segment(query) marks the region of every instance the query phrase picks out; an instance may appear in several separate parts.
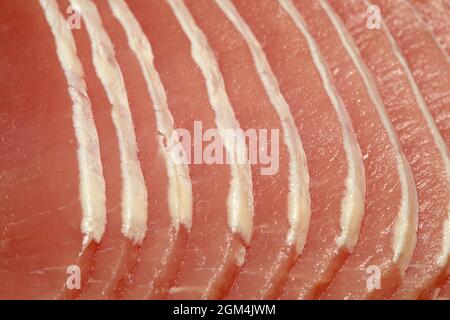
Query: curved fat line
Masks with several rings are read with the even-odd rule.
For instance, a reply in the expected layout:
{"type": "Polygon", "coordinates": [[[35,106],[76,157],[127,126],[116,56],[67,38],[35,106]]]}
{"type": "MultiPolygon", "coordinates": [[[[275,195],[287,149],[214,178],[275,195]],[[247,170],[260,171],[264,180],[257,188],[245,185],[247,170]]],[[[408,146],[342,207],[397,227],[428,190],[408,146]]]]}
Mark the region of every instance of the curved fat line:
{"type": "Polygon", "coordinates": [[[174,150],[174,142],[180,140],[172,138],[177,135],[174,129],[174,122],[168,106],[165,90],[153,62],[154,58],[151,46],[147,38],[143,32],[139,23],[127,5],[123,0],[109,0],[110,6],[115,16],[121,24],[125,31],[127,36],[129,45],[138,59],[147,84],[148,90],[152,98],[156,119],[157,128],[164,138],[159,140],[160,144],[160,149],[165,158],[169,181],[169,202],[171,218],[177,230],[181,222],[189,231],[192,224],[192,209],[193,205],[192,192],[192,186],[189,174],[189,169],[187,164],[180,164],[171,158],[172,153],[168,150],[174,150]],[[164,146],[163,139],[167,142],[168,146],[164,146]]]}
{"type": "Polygon", "coordinates": [[[45,14],[48,23],[55,39],[57,54],[67,80],[69,93],[73,104],[72,109],[73,115],[72,120],[78,145],[77,154],[80,179],[80,198],[82,209],[81,231],[84,235],[83,248],[86,248],[92,239],[99,243],[105,231],[106,219],[106,200],[105,185],[101,160],[98,134],[94,121],[89,97],[87,93],[87,86],[84,79],[85,76],[82,65],[77,55],[77,51],[74,39],[65,19],[61,13],[55,0],[40,0],[40,4],[45,14]]]}
{"type": "MultiPolygon", "coordinates": [[[[401,65],[407,77],[409,83],[412,89],[417,102],[417,104],[426,121],[428,128],[432,135],[441,156],[445,168],[447,179],[447,186],[450,193],[450,161],[448,149],[436,125],[417,84],[414,79],[413,75],[400,49],[388,28],[383,21],[383,29],[388,39],[395,56],[401,65]]],[[[450,254],[450,200],[448,203],[447,218],[443,225],[443,230],[442,249],[441,253],[437,258],[437,264],[443,268],[448,262],[450,254]]]]}
{"type": "Polygon", "coordinates": [[[362,78],[366,87],[371,100],[375,107],[379,116],[383,126],[388,134],[390,142],[394,149],[398,173],[400,180],[402,198],[397,220],[396,220],[394,229],[393,248],[394,253],[393,262],[399,262],[403,271],[409,265],[416,242],[416,234],[418,219],[418,199],[414,181],[411,169],[402,149],[394,128],[388,115],[371,74],[365,65],[360,55],[359,50],[340,19],[328,3],[324,0],[319,2],[333,24],[342,43],[362,78]]]}
{"type": "Polygon", "coordinates": [[[361,224],[365,210],[365,172],[361,152],[354,133],[350,119],[345,108],[344,104],[334,86],[333,81],[325,62],[321,55],[320,50],[299,12],[295,7],[291,0],[280,0],[281,5],[290,16],[307,41],[310,53],[323,82],[324,88],[337,115],[342,130],[343,146],[346,154],[348,166],[348,174],[346,180],[346,192],[344,197],[341,202],[341,216],[340,221],[341,233],[335,240],[337,245],[351,251],[358,240],[361,224]]]}
{"type": "Polygon", "coordinates": [[[115,57],[113,45],[103,26],[99,13],[94,3],[89,0],[70,0],[75,9],[84,19],[91,42],[93,61],[96,73],[102,83],[112,107],[112,117],[119,143],[120,161],[122,181],[122,233],[136,244],[142,243],[147,229],[147,191],[137,153],[137,146],[133,122],[129,106],[126,89],[120,67],[115,57]]]}
{"type": "Polygon", "coordinates": [[[264,86],[267,95],[270,99],[271,103],[276,110],[280,118],[284,136],[284,142],[288,150],[290,159],[289,166],[288,220],[290,224],[290,229],[287,237],[287,241],[289,245],[295,244],[298,254],[302,252],[306,239],[309,227],[310,215],[311,215],[309,185],[309,175],[306,158],[301,140],[288,105],[281,93],[277,80],[269,64],[261,46],[249,27],[229,0],[215,0],[218,5],[235,27],[241,34],[249,46],[258,74],[264,86]]]}
{"type": "Polygon", "coordinates": [[[254,211],[253,200],[252,174],[249,162],[247,158],[247,150],[245,145],[236,144],[237,148],[233,148],[234,143],[232,135],[226,133],[231,129],[235,132],[242,130],[238,122],[235,117],[234,112],[226,92],[223,78],[213,52],[209,45],[205,36],[196,24],[193,18],[182,0],[167,0],[171,7],[183,30],[191,42],[191,53],[194,60],[199,67],[205,79],[210,103],[215,113],[215,121],[223,141],[226,150],[233,160],[231,164],[231,170],[232,178],[227,202],[228,208],[228,221],[232,231],[240,234],[245,242],[249,243],[251,237],[253,225],[253,215],[254,211]],[[235,159],[245,159],[244,164],[239,164],[235,159]]]}

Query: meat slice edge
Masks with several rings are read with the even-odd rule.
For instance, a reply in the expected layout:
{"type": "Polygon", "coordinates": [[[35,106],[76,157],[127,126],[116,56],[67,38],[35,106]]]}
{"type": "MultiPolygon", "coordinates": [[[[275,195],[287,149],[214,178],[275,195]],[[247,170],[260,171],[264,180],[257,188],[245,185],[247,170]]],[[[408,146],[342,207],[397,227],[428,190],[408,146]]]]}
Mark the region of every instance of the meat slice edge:
{"type": "MultiPolygon", "coordinates": [[[[318,2],[294,0],[293,4],[305,21],[316,42],[328,66],[337,90],[342,99],[353,125],[364,159],[366,179],[365,214],[362,225],[359,242],[353,250],[357,258],[350,258],[355,265],[348,288],[342,288],[342,294],[347,291],[360,290],[362,295],[368,294],[366,286],[367,270],[371,265],[385,259],[383,283],[397,273],[398,263],[393,260],[395,248],[394,239],[396,231],[400,232],[400,236],[409,239],[408,229],[404,230],[395,229],[405,216],[414,211],[414,206],[415,190],[410,169],[403,154],[396,134],[368,72],[362,64],[348,40],[348,36],[335,26],[318,2]],[[370,253],[376,246],[384,246],[391,249],[391,253],[382,256],[370,253]],[[374,229],[380,216],[384,218],[383,232],[374,229]],[[360,254],[366,250],[368,251],[364,258],[360,254]],[[361,288],[357,288],[358,282],[361,288]]],[[[318,281],[315,274],[310,275],[304,271],[308,262],[301,260],[293,269],[288,283],[281,298],[300,299],[308,299],[317,298],[328,285],[332,278],[327,281],[318,281]]],[[[396,251],[401,253],[406,249],[400,244],[396,251]]]]}
{"type": "MultiPolygon", "coordinates": [[[[247,23],[262,47],[269,63],[278,80],[281,92],[289,105],[302,141],[307,158],[310,180],[311,208],[312,212],[309,233],[303,254],[308,250],[312,251],[311,267],[317,267],[332,273],[341,262],[345,255],[345,246],[351,244],[357,237],[359,227],[358,223],[363,211],[364,182],[361,156],[349,122],[344,122],[341,116],[346,116],[337,99],[317,56],[312,47],[312,43],[278,1],[233,1],[236,8],[247,23]],[[355,199],[345,204],[354,195],[355,199]],[[357,218],[346,221],[347,217],[357,218]]],[[[326,278],[330,275],[321,273],[320,277],[326,278]]]]}
{"type": "Polygon", "coordinates": [[[412,260],[412,264],[406,273],[406,277],[401,286],[409,289],[403,292],[403,297],[419,297],[436,280],[440,278],[448,259],[448,203],[449,199],[448,178],[448,156],[445,151],[445,146],[408,67],[403,57],[386,25],[382,24],[382,28],[378,30],[370,30],[366,28],[366,16],[367,3],[362,1],[353,1],[344,8],[335,1],[329,1],[352,35],[364,61],[373,75],[384,104],[397,132],[403,149],[413,171],[419,198],[419,219],[418,242],[412,260]],[[408,283],[415,282],[414,290],[408,283]],[[425,235],[434,234],[431,238],[425,235]],[[423,272],[428,269],[428,275],[423,272]]]}
{"type": "Polygon", "coordinates": [[[446,0],[408,0],[422,19],[428,26],[432,32],[437,42],[441,48],[445,53],[448,59],[450,59],[450,3],[446,0]]]}
{"type": "Polygon", "coordinates": [[[8,27],[0,36],[3,45],[1,85],[3,89],[1,124],[1,192],[2,206],[0,222],[0,262],[2,287],[0,293],[1,299],[57,299],[72,298],[78,295],[87,278],[96,246],[94,240],[99,242],[103,234],[105,221],[104,184],[96,129],[92,119],[91,106],[84,82],[84,72],[79,62],[71,34],[55,1],[27,2],[5,2],[1,6],[0,22],[8,27]],[[25,40],[28,44],[26,48],[21,43],[25,40]],[[54,90],[50,95],[49,86],[54,90]],[[92,192],[93,197],[87,197],[92,192]]]}
{"type": "MultiPolygon", "coordinates": [[[[253,299],[266,299],[275,297],[288,270],[301,249],[308,229],[309,217],[309,200],[308,173],[301,143],[291,114],[276,85],[276,80],[268,67],[256,53],[252,53],[247,46],[248,39],[242,37],[242,20],[234,9],[225,2],[193,1],[185,1],[196,22],[205,34],[218,62],[232,107],[243,130],[248,133],[255,132],[259,137],[258,146],[249,141],[249,155],[259,153],[259,157],[252,160],[253,194],[255,210],[254,230],[245,263],[226,298],[253,299]],[[272,158],[271,169],[267,168],[261,155],[262,147],[271,152],[272,158]],[[261,82],[261,73],[267,74],[266,83],[261,82]],[[263,134],[264,129],[270,137],[266,144],[263,134]],[[241,20],[233,26],[229,18],[241,20]],[[283,141],[278,140],[281,134],[283,141]],[[272,191],[277,189],[277,195],[272,191]]],[[[260,46],[254,38],[252,46],[260,46]]]]}

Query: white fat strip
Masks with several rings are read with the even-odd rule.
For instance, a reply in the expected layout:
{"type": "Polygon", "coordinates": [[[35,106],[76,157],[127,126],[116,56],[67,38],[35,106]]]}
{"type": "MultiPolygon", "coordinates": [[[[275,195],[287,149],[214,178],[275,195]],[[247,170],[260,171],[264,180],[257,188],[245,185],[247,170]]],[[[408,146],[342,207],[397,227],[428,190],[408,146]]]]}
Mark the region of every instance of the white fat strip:
{"type": "Polygon", "coordinates": [[[369,95],[377,111],[381,121],[388,135],[389,140],[395,151],[397,168],[401,186],[401,202],[394,228],[393,247],[394,256],[392,261],[397,262],[405,269],[408,265],[415,247],[418,216],[418,198],[413,176],[411,169],[401,147],[392,123],[388,115],[383,102],[377,89],[375,82],[361,57],[358,49],[343,23],[328,3],[324,0],[320,0],[320,4],[333,24],[337,32],[342,43],[362,78],[367,89],[369,95]]]}
{"type": "Polygon", "coordinates": [[[75,10],[80,13],[85,23],[91,43],[93,63],[97,74],[105,90],[112,107],[112,117],[118,139],[119,146],[122,183],[122,233],[136,244],[140,244],[144,239],[147,229],[147,191],[137,153],[138,151],[135,133],[124,80],[120,67],[116,59],[113,45],[103,25],[98,11],[94,3],[90,0],[70,0],[75,10]]]}
{"type": "MultiPolygon", "coordinates": [[[[413,91],[418,106],[426,121],[427,126],[433,137],[434,141],[441,156],[446,173],[448,191],[450,191],[450,161],[448,149],[441,135],[421,93],[405,58],[391,33],[383,21],[383,28],[395,55],[406,75],[409,83],[413,91]]],[[[437,258],[437,264],[443,268],[448,263],[450,254],[450,200],[447,207],[447,218],[443,224],[443,235],[441,252],[437,258]]]]}
{"type": "Polygon", "coordinates": [[[44,12],[47,21],[51,28],[55,41],[57,54],[67,81],[69,93],[73,103],[72,108],[73,114],[72,118],[76,139],[78,143],[77,155],[80,179],[80,197],[82,212],[81,230],[84,235],[83,248],[87,247],[92,239],[98,243],[104,234],[106,222],[106,201],[105,184],[101,160],[98,133],[95,125],[91,108],[91,103],[87,91],[87,86],[84,78],[85,76],[82,65],[77,55],[77,50],[73,36],[66,21],[61,13],[55,0],[40,0],[40,4],[44,12]]]}
{"type": "Polygon", "coordinates": [[[241,235],[243,240],[247,243],[250,241],[253,227],[253,217],[254,211],[253,196],[252,175],[250,166],[247,156],[246,146],[238,144],[236,148],[233,147],[234,144],[232,136],[225,132],[231,130],[235,132],[242,130],[237,120],[225,89],[223,77],[213,52],[209,45],[205,36],[196,24],[194,20],[183,1],[177,0],[167,0],[183,30],[191,43],[191,52],[193,59],[199,67],[205,79],[210,103],[215,113],[215,121],[218,129],[224,142],[225,149],[232,157],[232,159],[245,159],[244,164],[240,164],[235,161],[230,165],[231,173],[232,177],[230,183],[230,188],[227,201],[228,211],[228,219],[229,225],[232,231],[241,235]]]}
{"type": "Polygon", "coordinates": [[[192,186],[189,174],[189,169],[187,164],[177,164],[177,162],[171,159],[171,153],[167,149],[172,150],[174,141],[172,138],[175,133],[173,119],[168,106],[165,90],[162,83],[159,75],[154,65],[154,58],[151,46],[140,25],[124,0],[110,0],[109,3],[114,15],[121,24],[125,31],[127,36],[129,45],[139,61],[144,76],[146,81],[148,90],[152,98],[156,119],[157,128],[169,145],[166,149],[162,140],[160,140],[160,148],[165,158],[167,171],[169,179],[169,208],[172,220],[177,230],[181,222],[189,231],[192,224],[192,209],[193,205],[192,190],[192,186]]]}
{"type": "Polygon", "coordinates": [[[289,153],[289,181],[288,208],[287,217],[290,224],[290,229],[287,235],[287,243],[295,246],[298,253],[302,252],[308,234],[311,211],[311,203],[309,189],[309,175],[306,157],[301,140],[297,130],[293,116],[287,103],[281,93],[277,79],[272,70],[260,44],[247,24],[238,12],[231,1],[227,0],[216,0],[217,4],[239,32],[245,40],[249,47],[256,69],[265,89],[267,95],[280,118],[284,137],[284,142],[289,153]]]}

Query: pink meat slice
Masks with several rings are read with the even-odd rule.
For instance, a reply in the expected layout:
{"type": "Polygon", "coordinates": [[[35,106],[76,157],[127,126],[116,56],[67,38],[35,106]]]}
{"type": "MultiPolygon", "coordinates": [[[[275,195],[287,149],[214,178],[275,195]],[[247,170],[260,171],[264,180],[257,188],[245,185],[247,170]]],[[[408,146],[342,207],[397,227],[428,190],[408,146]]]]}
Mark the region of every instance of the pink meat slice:
{"type": "MultiPolygon", "coordinates": [[[[407,1],[393,1],[376,0],[372,3],[379,5],[384,14],[384,20],[403,55],[426,102],[433,115],[438,128],[447,146],[446,154],[448,160],[448,147],[450,145],[450,65],[448,62],[448,57],[438,46],[435,40],[413,8],[407,1]]],[[[426,292],[422,292],[422,297],[431,297],[436,286],[439,287],[445,279],[447,272],[444,267],[435,281],[426,292]]],[[[435,274],[436,270],[423,270],[428,274],[435,274]]],[[[426,261],[419,259],[412,262],[425,264],[426,261]]],[[[441,207],[445,209],[445,198],[442,198],[443,202],[441,207]]],[[[409,285],[415,288],[417,280],[409,285]]],[[[450,189],[450,183],[449,181],[446,188],[450,189]]],[[[444,8],[443,13],[449,13],[444,8]]],[[[414,277],[419,277],[422,275],[418,274],[414,277]]],[[[431,254],[428,259],[433,259],[431,254]]],[[[414,290],[412,287],[407,290],[414,290]]],[[[395,297],[401,297],[400,294],[395,297]]]]}
{"type": "Polygon", "coordinates": [[[239,0],[233,2],[241,15],[246,21],[261,44],[274,73],[278,79],[281,91],[290,107],[302,140],[307,159],[310,178],[311,218],[307,241],[298,263],[304,266],[299,269],[299,276],[304,275],[313,277],[312,281],[316,287],[321,283],[330,281],[333,275],[345,259],[348,253],[346,249],[337,245],[336,240],[341,233],[341,206],[347,191],[346,182],[348,171],[348,161],[344,144],[344,134],[338,117],[325,90],[317,68],[313,61],[305,38],[288,15],[276,0],[252,1],[239,0]]]}
{"type": "Polygon", "coordinates": [[[2,27],[0,32],[1,52],[0,66],[1,70],[0,85],[2,89],[0,119],[0,202],[0,299],[50,299],[73,298],[80,290],[69,290],[66,284],[71,266],[80,267],[81,285],[85,283],[95,249],[94,241],[83,251],[83,236],[80,228],[82,217],[79,188],[80,182],[77,155],[78,146],[72,120],[72,101],[69,95],[67,82],[56,51],[55,40],[38,1],[5,1],[0,2],[0,23],[2,27]]]}
{"type": "MultiPolygon", "coordinates": [[[[227,218],[227,199],[231,178],[229,165],[198,163],[193,162],[190,166],[193,200],[193,219],[188,244],[177,279],[169,294],[169,299],[197,299],[220,298],[227,292],[239,267],[238,262],[242,260],[245,249],[241,237],[230,229],[227,218]]],[[[155,64],[167,93],[168,104],[173,116],[176,128],[188,130],[192,138],[192,150],[194,150],[194,121],[200,121],[203,131],[215,127],[215,116],[207,95],[205,81],[197,66],[191,56],[191,45],[166,1],[140,1],[136,0],[127,2],[141,25],[152,46],[155,58],[155,64]]],[[[204,151],[207,142],[202,142],[204,151]]]]}
{"type": "MultiPolygon", "coordinates": [[[[235,280],[230,292],[226,297],[233,299],[269,299],[275,296],[279,286],[293,262],[296,255],[294,246],[287,244],[287,238],[290,227],[288,219],[287,205],[288,195],[289,155],[286,147],[282,140],[283,132],[279,117],[269,100],[256,70],[251,54],[245,41],[220,9],[213,1],[205,0],[193,0],[185,2],[199,26],[205,34],[217,58],[231,103],[243,130],[267,130],[270,139],[270,129],[276,129],[281,137],[268,144],[268,150],[275,150],[279,147],[278,162],[278,170],[268,175],[262,175],[261,170],[268,164],[262,164],[260,159],[252,168],[255,213],[254,230],[244,266],[235,280]]],[[[258,150],[249,150],[253,152],[258,150]]]]}
{"type": "MultiPolygon", "coordinates": [[[[118,139],[111,115],[112,107],[104,88],[97,75],[92,60],[91,43],[84,20],[81,20],[81,28],[73,33],[78,51],[78,55],[85,69],[87,87],[89,92],[96,93],[91,96],[93,114],[98,131],[106,188],[107,225],[105,233],[95,255],[94,265],[90,273],[88,281],[79,298],[84,299],[110,299],[115,298],[115,291],[119,281],[125,277],[138,254],[138,247],[133,245],[132,241],[125,237],[122,233],[121,201],[122,185],[118,139]]],[[[59,2],[63,13],[70,3],[64,0],[59,2]]]]}
{"type": "Polygon", "coordinates": [[[449,58],[450,56],[450,4],[448,0],[408,0],[413,6],[422,19],[428,26],[431,30],[435,37],[437,42],[449,58]]]}
{"type": "MultiPolygon", "coordinates": [[[[148,227],[146,237],[140,247],[138,259],[136,262],[133,256],[124,262],[125,269],[117,276],[115,296],[127,299],[161,299],[167,297],[168,291],[174,281],[177,274],[187,239],[187,230],[182,226],[176,231],[169,212],[168,183],[167,170],[164,157],[159,149],[159,142],[161,138],[156,127],[155,111],[145,81],[139,62],[129,47],[126,35],[118,20],[114,18],[107,1],[102,1],[97,3],[105,28],[110,35],[115,48],[116,56],[123,74],[127,91],[135,129],[139,151],[139,159],[141,163],[148,194],[148,227]]],[[[108,270],[114,261],[103,260],[97,267],[108,270]]]]}
{"type": "MultiPolygon", "coordinates": [[[[395,43],[386,26],[381,29],[369,30],[366,26],[366,14],[367,4],[361,0],[349,1],[344,4],[334,0],[329,2],[343,22],[353,37],[363,60],[373,75],[378,89],[385,106],[400,139],[401,145],[413,171],[419,199],[419,219],[417,245],[409,267],[401,285],[393,296],[395,298],[424,298],[428,296],[431,289],[442,283],[448,261],[448,245],[445,240],[445,229],[448,225],[448,215],[450,196],[448,165],[448,155],[445,144],[436,127],[406,63],[395,43]]],[[[343,284],[349,281],[350,268],[344,268],[324,295],[325,298],[341,297],[343,284]]]]}
{"type": "MultiPolygon", "coordinates": [[[[426,26],[417,14],[412,6],[405,0],[388,1],[384,0],[374,0],[373,3],[379,6],[383,13],[383,17],[385,22],[407,62],[417,84],[432,114],[444,140],[448,148],[450,145],[450,65],[448,57],[439,47],[431,32],[428,31],[426,26]]],[[[450,19],[450,9],[448,17],[450,19]]],[[[450,24],[450,20],[446,22],[450,24]]]]}
{"type": "MultiPolygon", "coordinates": [[[[394,234],[393,226],[398,218],[402,200],[402,184],[399,171],[403,170],[403,174],[413,177],[409,167],[402,169],[398,168],[397,159],[403,157],[399,142],[384,108],[377,108],[362,76],[343,44],[333,24],[318,1],[294,0],[295,5],[313,35],[330,70],[337,89],[347,109],[360,146],[364,161],[366,180],[365,213],[358,243],[344,267],[348,272],[348,277],[352,279],[345,287],[341,287],[341,295],[348,294],[362,298],[365,297],[366,270],[371,265],[382,265],[382,283],[394,282],[399,283],[398,263],[394,261],[392,254],[387,248],[390,248],[394,234]],[[375,252],[377,247],[386,248],[383,252],[375,252]]],[[[285,299],[311,299],[319,296],[332,279],[321,279],[314,269],[308,267],[308,260],[300,259],[291,271],[287,284],[281,297],[285,299]]],[[[415,190],[414,186],[410,186],[414,195],[415,190]]]]}

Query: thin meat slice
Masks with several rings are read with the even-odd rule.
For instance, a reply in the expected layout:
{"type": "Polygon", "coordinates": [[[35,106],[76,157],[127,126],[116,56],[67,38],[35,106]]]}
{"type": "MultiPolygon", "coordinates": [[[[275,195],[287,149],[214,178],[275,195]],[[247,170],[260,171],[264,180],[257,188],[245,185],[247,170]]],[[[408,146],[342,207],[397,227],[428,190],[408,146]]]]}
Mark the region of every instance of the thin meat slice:
{"type": "MultiPolygon", "coordinates": [[[[110,21],[106,22],[106,26],[113,35],[112,39],[117,45],[117,53],[119,60],[123,66],[125,78],[130,85],[130,91],[137,92],[149,92],[152,102],[147,99],[133,103],[145,108],[145,114],[151,113],[152,122],[155,126],[150,126],[149,120],[139,116],[143,112],[134,111],[136,127],[138,134],[138,141],[158,141],[158,149],[154,150],[144,145],[140,149],[142,153],[146,152],[150,158],[142,160],[145,176],[149,191],[149,229],[146,237],[141,246],[139,260],[131,277],[132,282],[126,286],[120,294],[122,298],[128,299],[165,298],[177,274],[187,239],[187,233],[191,226],[192,214],[192,189],[187,165],[178,165],[171,158],[169,152],[171,138],[174,131],[172,117],[168,109],[164,90],[153,64],[153,57],[150,45],[138,23],[125,2],[121,1],[109,1],[113,13],[117,19],[117,23],[110,21]],[[135,58],[130,55],[131,53],[123,44],[127,42],[135,58]],[[125,32],[119,30],[120,24],[125,32]]],[[[103,4],[99,4],[100,11],[106,16],[111,13],[103,4]]],[[[137,96],[147,97],[139,94],[130,98],[131,104],[137,96]]]]}
{"type": "MultiPolygon", "coordinates": [[[[196,299],[219,298],[228,290],[236,273],[245,259],[245,243],[251,237],[252,201],[250,181],[242,181],[236,178],[236,169],[240,169],[227,164],[205,163],[201,153],[209,143],[202,141],[202,133],[209,129],[216,129],[225,118],[234,126],[223,92],[219,92],[220,101],[212,100],[209,95],[211,88],[204,76],[201,62],[196,58],[199,48],[190,42],[196,40],[188,37],[186,28],[192,28],[192,21],[179,3],[161,1],[129,1],[129,6],[141,25],[152,46],[155,58],[154,63],[166,91],[169,108],[174,118],[175,126],[183,139],[183,145],[187,150],[193,197],[193,220],[188,245],[177,281],[170,291],[169,299],[196,299]],[[175,14],[176,10],[185,18],[183,27],[175,14]],[[222,103],[223,113],[218,112],[217,103],[222,103]]],[[[242,178],[248,179],[247,172],[240,172],[242,178]]],[[[207,52],[204,62],[212,62],[207,52]]],[[[212,76],[217,77],[216,70],[212,70],[212,76]]],[[[242,165],[246,171],[248,166],[242,165]]]]}
{"type": "MultiPolygon", "coordinates": [[[[351,119],[364,159],[366,181],[365,212],[358,242],[344,268],[351,264],[351,283],[342,289],[342,294],[357,295],[361,298],[369,295],[365,287],[368,267],[372,265],[382,265],[382,284],[392,281],[399,282],[400,276],[397,271],[401,264],[407,265],[409,260],[397,260],[393,257],[395,249],[393,240],[398,234],[395,228],[402,220],[404,214],[411,216],[417,215],[416,193],[411,171],[401,149],[399,141],[368,71],[363,65],[345,35],[335,27],[318,1],[296,0],[291,2],[302,17],[313,36],[328,66],[339,94],[351,119]],[[376,252],[375,247],[387,248],[382,252],[376,252]]],[[[292,270],[281,299],[308,299],[318,297],[329,283],[320,280],[319,276],[308,269],[308,260],[300,260],[292,270]]],[[[408,247],[396,249],[406,253],[408,247]]],[[[409,240],[410,234],[399,235],[409,240]]]]}
{"type": "MultiPolygon", "coordinates": [[[[255,156],[252,162],[253,194],[255,215],[253,235],[247,253],[246,261],[226,298],[235,299],[267,299],[275,297],[283,280],[298,254],[297,248],[302,249],[308,228],[310,208],[309,203],[308,171],[300,139],[288,107],[276,87],[270,83],[262,83],[260,74],[266,70],[265,66],[256,66],[259,58],[251,53],[244,37],[235,27],[243,29],[242,20],[232,6],[223,1],[215,3],[208,0],[194,0],[185,2],[196,22],[204,33],[215,55],[225,82],[225,86],[236,116],[249,138],[250,157],[255,156]],[[228,18],[234,19],[234,25],[228,18]]],[[[277,81],[272,74],[270,81],[277,81]]]]}
{"type": "Polygon", "coordinates": [[[407,0],[411,3],[422,19],[425,22],[432,32],[437,42],[442,49],[445,53],[448,59],[450,59],[450,2],[447,0],[407,0]]]}
{"type": "Polygon", "coordinates": [[[2,88],[0,119],[1,155],[0,168],[0,197],[1,201],[0,218],[0,299],[49,299],[74,298],[86,281],[96,246],[93,240],[101,241],[105,226],[105,190],[96,129],[92,117],[90,100],[87,94],[83,69],[78,59],[71,33],[55,1],[2,1],[0,15],[2,51],[0,84],[2,88]]]}
{"type": "MultiPolygon", "coordinates": [[[[104,171],[106,186],[107,225],[105,235],[98,247],[94,261],[94,265],[89,274],[89,279],[79,298],[84,299],[111,299],[115,297],[115,290],[119,281],[126,271],[122,268],[124,261],[133,260],[137,254],[137,250],[129,240],[125,238],[121,232],[122,221],[121,216],[121,196],[122,182],[120,170],[120,154],[118,140],[112,117],[111,106],[103,86],[97,75],[92,59],[91,44],[84,21],[74,35],[80,58],[86,70],[86,81],[89,91],[95,93],[92,97],[93,115],[98,128],[102,158],[104,165],[104,171]],[[117,278],[112,278],[117,274],[117,270],[121,270],[117,278]]],[[[61,8],[68,8],[71,4],[67,1],[60,1],[61,8]]]]}
{"type": "MultiPolygon", "coordinates": [[[[407,64],[417,85],[417,89],[421,91],[424,100],[434,116],[437,125],[447,146],[441,146],[442,140],[438,133],[434,132],[437,146],[442,156],[442,160],[447,174],[442,177],[441,193],[434,191],[434,195],[427,193],[429,198],[436,206],[422,210],[423,217],[420,221],[425,230],[424,234],[419,234],[419,244],[424,247],[421,251],[419,246],[413,264],[412,269],[418,268],[414,265],[422,265],[422,273],[410,271],[407,276],[404,286],[395,297],[411,294],[416,291],[421,292],[425,287],[429,287],[429,291],[420,293],[424,297],[431,297],[435,286],[440,286],[445,279],[447,272],[445,267],[448,263],[450,243],[441,244],[448,252],[442,256],[443,260],[439,267],[435,265],[434,259],[439,246],[435,250],[430,250],[428,237],[432,234],[433,225],[445,218],[447,212],[447,217],[444,223],[450,223],[450,163],[448,149],[450,141],[450,65],[445,56],[434,41],[432,35],[428,32],[415,13],[412,7],[405,1],[392,2],[381,0],[377,0],[373,2],[380,6],[384,14],[384,20],[388,29],[400,52],[398,54],[407,64]],[[442,194],[441,204],[437,204],[434,199],[438,194],[442,194]],[[435,211],[441,213],[435,219],[426,217],[434,214],[435,211]]],[[[428,118],[431,130],[435,129],[435,124],[428,118]]],[[[444,241],[448,243],[450,239],[444,234],[444,241]]],[[[425,109],[424,116],[429,116],[425,106],[421,106],[425,109]]],[[[423,103],[419,97],[419,105],[423,103]]],[[[445,231],[450,229],[444,225],[445,231]]],[[[419,200],[423,199],[419,195],[419,200]]]]}
{"type": "Polygon", "coordinates": [[[300,260],[304,259],[308,275],[318,273],[315,282],[329,281],[355,243],[358,237],[360,224],[364,211],[364,171],[361,156],[350,122],[341,102],[334,89],[327,71],[310,35],[302,28],[301,21],[293,17],[284,5],[272,0],[262,1],[233,1],[238,11],[248,24],[261,44],[270,65],[279,82],[280,89],[290,107],[302,140],[307,158],[310,180],[311,208],[312,212],[309,233],[300,260]]]}
{"type": "MultiPolygon", "coordinates": [[[[393,297],[398,298],[427,298],[434,287],[441,284],[446,275],[450,243],[448,239],[450,223],[449,217],[450,191],[450,170],[448,152],[410,70],[392,35],[383,23],[381,29],[369,30],[366,26],[366,16],[367,2],[354,0],[344,5],[338,1],[329,1],[336,14],[340,17],[354,39],[363,60],[372,73],[381,97],[400,139],[401,145],[413,171],[419,199],[419,219],[417,245],[409,267],[401,285],[393,297]]],[[[334,297],[342,295],[342,282],[349,282],[345,269],[327,291],[325,297],[334,297]]]]}
{"type": "Polygon", "coordinates": [[[138,260],[128,281],[124,281],[116,291],[117,296],[126,299],[165,299],[177,275],[187,240],[188,231],[191,225],[192,213],[192,199],[191,184],[187,165],[178,165],[170,158],[169,147],[165,142],[170,142],[174,130],[171,115],[168,109],[164,90],[153,65],[151,48],[137,21],[123,0],[98,2],[99,13],[104,17],[104,24],[116,49],[116,55],[124,75],[137,137],[139,156],[149,196],[148,208],[149,212],[147,234],[141,245],[138,260]],[[113,14],[117,19],[109,19],[113,14]]]}
{"type": "Polygon", "coordinates": [[[379,6],[383,13],[383,19],[397,44],[410,69],[416,83],[427,105],[431,112],[439,130],[448,148],[450,145],[450,64],[447,56],[439,47],[435,40],[413,8],[406,0],[386,1],[388,0],[373,0],[373,3],[379,6]]]}
{"type": "MultiPolygon", "coordinates": [[[[89,0],[77,0],[70,3],[82,17],[83,25],[75,34],[75,38],[79,51],[80,58],[86,67],[86,76],[88,89],[96,93],[92,100],[94,116],[98,127],[104,167],[107,197],[107,213],[108,221],[106,231],[96,253],[94,267],[91,272],[88,282],[81,295],[80,299],[108,299],[116,297],[116,289],[121,280],[128,274],[130,269],[135,263],[138,252],[138,244],[141,244],[147,230],[147,191],[137,153],[136,135],[129,105],[128,95],[120,67],[115,57],[115,52],[110,39],[103,25],[95,4],[89,0]]],[[[60,2],[68,6],[69,2],[60,2]]]]}

